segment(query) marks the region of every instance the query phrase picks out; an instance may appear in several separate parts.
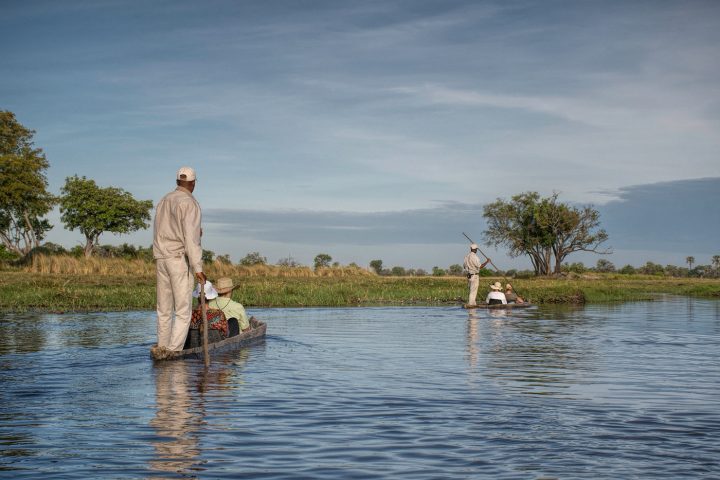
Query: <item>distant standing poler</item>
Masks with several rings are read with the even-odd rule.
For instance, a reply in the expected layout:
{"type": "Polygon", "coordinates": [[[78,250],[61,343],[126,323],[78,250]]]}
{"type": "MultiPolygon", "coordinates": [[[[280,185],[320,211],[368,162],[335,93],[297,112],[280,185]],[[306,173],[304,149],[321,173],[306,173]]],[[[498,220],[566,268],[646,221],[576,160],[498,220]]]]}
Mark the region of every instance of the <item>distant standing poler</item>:
{"type": "Polygon", "coordinates": [[[158,346],[174,351],[182,350],[186,339],[191,318],[193,279],[192,270],[197,281],[204,284],[206,277],[202,270],[201,225],[201,208],[193,196],[196,180],[195,171],[189,167],[181,167],[176,174],[177,188],[163,197],[157,205],[153,233],[153,254],[156,261],[157,283],[157,324],[158,346]]]}
{"type": "Polygon", "coordinates": [[[479,273],[482,268],[484,268],[490,261],[489,257],[483,264],[480,260],[476,253],[478,250],[478,245],[474,243],[470,245],[470,253],[465,256],[463,266],[468,278],[469,294],[468,305],[476,305],[476,299],[479,286],[479,273]]]}

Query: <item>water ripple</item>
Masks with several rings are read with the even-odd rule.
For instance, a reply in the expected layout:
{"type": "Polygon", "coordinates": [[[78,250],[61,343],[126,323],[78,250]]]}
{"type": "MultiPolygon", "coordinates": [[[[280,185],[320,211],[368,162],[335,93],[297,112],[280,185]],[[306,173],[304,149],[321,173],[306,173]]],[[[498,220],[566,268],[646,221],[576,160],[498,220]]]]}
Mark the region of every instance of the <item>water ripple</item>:
{"type": "Polygon", "coordinates": [[[25,316],[9,314],[0,320],[0,477],[17,478],[375,478],[442,479],[463,478],[523,479],[720,478],[720,413],[716,407],[720,391],[720,316],[716,301],[668,298],[658,302],[576,308],[552,307],[515,312],[467,312],[458,308],[266,309],[252,312],[268,322],[270,332],[264,344],[216,357],[207,372],[198,360],[153,365],[147,354],[155,333],[152,313],[25,316]]]}

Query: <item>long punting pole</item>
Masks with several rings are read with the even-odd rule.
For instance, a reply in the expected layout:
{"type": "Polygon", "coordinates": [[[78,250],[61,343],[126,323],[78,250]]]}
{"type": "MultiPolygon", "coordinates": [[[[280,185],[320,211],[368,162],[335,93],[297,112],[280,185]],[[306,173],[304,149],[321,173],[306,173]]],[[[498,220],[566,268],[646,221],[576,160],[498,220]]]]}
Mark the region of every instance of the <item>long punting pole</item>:
{"type": "Polygon", "coordinates": [[[208,334],[207,309],[206,301],[205,296],[205,285],[203,281],[201,284],[201,293],[200,298],[202,315],[203,323],[203,345],[204,361],[205,367],[209,367],[210,363],[209,351],[208,346],[208,334]]]}
{"type": "MultiPolygon", "coordinates": [[[[478,247],[478,251],[484,256],[495,269],[497,273],[498,272],[499,274],[499,270],[491,260],[486,256],[482,250],[478,247]]],[[[462,232],[465,237],[473,244],[475,243],[469,236],[464,233],[466,232],[462,232]]]]}

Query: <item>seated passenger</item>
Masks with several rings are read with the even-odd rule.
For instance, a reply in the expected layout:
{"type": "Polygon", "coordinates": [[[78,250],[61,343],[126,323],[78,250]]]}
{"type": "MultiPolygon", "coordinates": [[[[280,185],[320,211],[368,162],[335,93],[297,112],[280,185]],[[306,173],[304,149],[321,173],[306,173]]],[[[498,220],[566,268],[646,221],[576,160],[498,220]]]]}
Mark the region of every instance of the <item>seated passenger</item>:
{"type": "Polygon", "coordinates": [[[505,287],[505,296],[508,304],[509,303],[524,303],[524,299],[519,296],[515,293],[511,284],[507,283],[505,287]]]}
{"type": "Polygon", "coordinates": [[[218,279],[215,286],[219,297],[209,300],[208,307],[222,310],[228,320],[230,328],[230,336],[236,335],[240,331],[244,332],[250,329],[250,324],[248,316],[242,304],[236,302],[231,299],[232,291],[240,286],[234,285],[232,279],[228,277],[223,277],[218,279]],[[237,327],[234,326],[237,321],[237,327]],[[236,327],[239,331],[235,331],[236,327]]]}
{"type": "Polygon", "coordinates": [[[486,298],[486,302],[488,305],[503,304],[508,304],[505,296],[502,292],[502,287],[501,283],[496,281],[495,283],[490,285],[491,290],[488,294],[486,298]]]}
{"type": "MultiPolygon", "coordinates": [[[[209,329],[208,340],[209,343],[214,343],[228,337],[230,328],[223,312],[219,309],[210,306],[210,302],[219,295],[210,281],[206,281],[204,287],[205,299],[207,306],[207,320],[209,329]]],[[[183,349],[194,348],[200,346],[202,342],[200,333],[203,320],[201,305],[201,289],[199,283],[191,295],[198,299],[198,304],[193,307],[189,329],[183,349]]]]}

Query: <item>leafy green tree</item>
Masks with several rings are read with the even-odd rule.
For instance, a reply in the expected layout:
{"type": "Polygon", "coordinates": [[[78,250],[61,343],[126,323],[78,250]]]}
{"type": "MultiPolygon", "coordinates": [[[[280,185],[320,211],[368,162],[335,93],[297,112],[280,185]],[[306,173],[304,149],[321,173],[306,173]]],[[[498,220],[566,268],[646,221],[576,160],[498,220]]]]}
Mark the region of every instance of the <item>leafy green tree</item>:
{"type": "Polygon", "coordinates": [[[214,252],[210,250],[202,249],[201,259],[204,264],[209,264],[213,263],[215,256],[215,252],[214,252]]]}
{"type": "Polygon", "coordinates": [[[562,263],[569,254],[579,251],[585,251],[603,254],[610,253],[610,250],[599,250],[600,245],[608,239],[607,232],[599,228],[599,212],[589,206],[578,208],[558,201],[558,193],[542,199],[537,192],[526,192],[512,197],[510,201],[499,199],[495,202],[484,206],[483,214],[487,222],[488,229],[484,232],[484,240],[489,245],[506,247],[511,258],[526,255],[530,257],[536,276],[562,272],[562,263]]]}
{"type": "Polygon", "coordinates": [[[380,275],[382,273],[383,267],[383,261],[379,259],[375,259],[377,260],[371,260],[369,264],[370,268],[374,270],[376,274],[380,275]]]}
{"type": "Polygon", "coordinates": [[[393,266],[391,270],[391,274],[394,276],[405,276],[406,274],[406,270],[404,267],[400,266],[393,266]]]}
{"type": "Polygon", "coordinates": [[[48,186],[45,172],[49,164],[42,150],[33,146],[34,131],[26,128],[19,123],[12,111],[0,111],[0,241],[7,250],[19,255],[25,255],[38,246],[45,235],[52,227],[43,217],[51,210],[57,199],[46,190],[48,186]]]}
{"type": "Polygon", "coordinates": [[[19,258],[19,256],[17,253],[10,251],[6,249],[5,245],[0,244],[0,262],[7,261],[15,260],[19,258]]]}
{"type": "Polygon", "coordinates": [[[619,273],[624,274],[634,274],[636,273],[636,269],[632,266],[628,264],[624,266],[619,270],[619,273]]]}
{"type": "Polygon", "coordinates": [[[51,242],[45,242],[40,248],[49,255],[67,255],[69,252],[62,245],[51,242]]]}
{"type": "Polygon", "coordinates": [[[216,257],[216,261],[226,265],[231,265],[232,263],[229,254],[225,254],[223,255],[219,255],[216,257]]]}
{"type": "Polygon", "coordinates": [[[463,268],[461,265],[457,264],[453,264],[448,267],[448,273],[453,276],[462,276],[463,274],[463,268]]]}
{"type": "Polygon", "coordinates": [[[595,270],[598,272],[608,273],[615,272],[616,270],[615,265],[611,262],[605,259],[599,259],[596,264],[595,270]]]}
{"type": "Polygon", "coordinates": [[[118,246],[106,245],[95,246],[92,253],[101,257],[108,258],[139,259],[151,260],[153,259],[152,252],[152,248],[137,247],[128,243],[124,243],[118,246]]]}
{"type": "Polygon", "coordinates": [[[263,256],[258,252],[250,252],[243,257],[238,264],[245,266],[259,265],[263,265],[267,264],[267,258],[263,256]]]}
{"type": "Polygon", "coordinates": [[[153,206],[151,200],[140,201],[135,199],[130,193],[116,187],[101,188],[97,186],[94,180],[76,176],[66,178],[65,184],[61,190],[60,205],[61,219],[68,230],[79,229],[81,233],[85,235],[86,241],[84,248],[84,256],[90,257],[101,235],[105,232],[110,232],[116,234],[124,234],[147,228],[151,217],[150,213],[153,206]]]}
{"type": "Polygon", "coordinates": [[[437,266],[434,266],[432,269],[432,275],[435,276],[444,276],[446,275],[446,271],[443,269],[437,266]]]}
{"type": "Polygon", "coordinates": [[[577,273],[579,274],[583,273],[587,271],[587,269],[583,263],[581,262],[573,262],[575,263],[567,264],[569,263],[563,264],[563,270],[567,272],[577,273]]]}
{"type": "Polygon", "coordinates": [[[314,268],[316,269],[329,267],[331,260],[332,262],[332,258],[330,255],[323,253],[319,253],[321,254],[316,255],[314,259],[314,268]]]}
{"type": "Polygon", "coordinates": [[[656,264],[648,260],[644,266],[638,268],[637,271],[639,273],[649,275],[664,275],[665,271],[663,266],[659,264],[656,264]]]}

